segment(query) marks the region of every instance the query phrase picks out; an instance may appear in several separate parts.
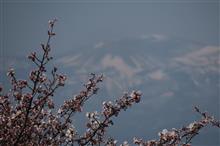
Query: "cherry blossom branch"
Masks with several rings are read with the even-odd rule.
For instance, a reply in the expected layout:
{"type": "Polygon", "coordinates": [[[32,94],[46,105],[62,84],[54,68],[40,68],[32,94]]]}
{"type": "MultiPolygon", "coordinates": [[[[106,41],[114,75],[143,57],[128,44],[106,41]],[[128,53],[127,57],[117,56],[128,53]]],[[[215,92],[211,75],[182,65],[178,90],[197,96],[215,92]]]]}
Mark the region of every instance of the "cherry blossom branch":
{"type": "Polygon", "coordinates": [[[111,101],[109,102],[104,102],[103,105],[102,116],[104,116],[104,119],[101,121],[98,113],[96,112],[91,113],[87,113],[87,117],[89,118],[89,122],[87,124],[87,132],[85,132],[83,136],[76,140],[80,146],[83,146],[88,144],[89,143],[95,145],[99,143],[103,142],[103,137],[105,133],[107,127],[108,127],[111,125],[113,125],[113,120],[112,122],[111,117],[116,116],[116,118],[121,110],[125,110],[129,107],[135,103],[137,103],[140,101],[141,95],[140,91],[133,91],[130,95],[126,94],[125,94],[120,98],[118,100],[117,99],[115,104],[114,105],[111,101]],[[95,138],[93,138],[97,136],[99,137],[95,138]]]}
{"type": "MultiPolygon", "coordinates": [[[[81,112],[84,104],[92,95],[96,94],[99,88],[98,89],[97,84],[103,81],[103,75],[98,76],[92,73],[88,83],[84,85],[85,87],[85,89],[81,91],[80,92],[80,93],[74,96],[73,99],[66,101],[65,102],[58,111],[58,115],[62,118],[64,118],[64,121],[62,125],[68,125],[66,124],[71,123],[71,121],[70,119],[73,114],[77,112],[81,112]]],[[[53,135],[53,139],[57,137],[57,136],[61,133],[57,132],[53,135]]]]}
{"type": "Polygon", "coordinates": [[[202,119],[189,124],[189,125],[180,129],[173,129],[169,131],[166,129],[165,129],[161,132],[158,133],[159,137],[159,140],[153,140],[145,141],[141,139],[135,138],[133,140],[134,144],[141,146],[180,146],[178,145],[185,146],[190,146],[191,144],[192,139],[197,135],[198,135],[200,130],[210,124],[213,126],[220,128],[220,122],[217,120],[212,116],[211,116],[206,112],[201,112],[199,108],[197,107],[195,107],[195,111],[200,114],[202,115],[202,119]]]}
{"type": "Polygon", "coordinates": [[[51,59],[47,57],[50,50],[50,45],[49,45],[51,38],[56,34],[53,31],[53,27],[56,20],[56,19],[54,20],[49,22],[48,39],[46,43],[46,47],[45,48],[42,44],[42,48],[44,51],[43,56],[41,60],[36,57],[36,53],[31,53],[31,54],[28,58],[32,60],[37,66],[38,68],[35,73],[35,77],[32,73],[30,77],[34,84],[32,90],[31,96],[29,101],[28,106],[26,109],[26,113],[24,122],[23,127],[22,127],[20,132],[17,137],[13,145],[16,146],[19,142],[24,131],[27,125],[28,117],[32,104],[32,102],[36,93],[37,93],[36,90],[38,83],[41,82],[40,78],[42,73],[46,71],[45,68],[46,63],[51,59]],[[35,58],[39,63],[40,61],[40,66],[37,62],[36,64],[35,58]],[[47,59],[47,62],[45,62],[45,59],[47,59]]]}
{"type": "Polygon", "coordinates": [[[71,99],[67,101],[64,102],[63,106],[59,109],[58,113],[59,113],[61,117],[65,117],[66,116],[68,117],[70,113],[81,112],[82,110],[82,106],[84,105],[85,101],[87,101],[92,95],[96,94],[99,88],[97,86],[98,83],[103,81],[103,75],[99,76],[94,75],[96,74],[91,74],[92,77],[90,78],[88,83],[84,85],[85,87],[85,89],[81,91],[80,92],[80,93],[76,95],[71,99]]]}

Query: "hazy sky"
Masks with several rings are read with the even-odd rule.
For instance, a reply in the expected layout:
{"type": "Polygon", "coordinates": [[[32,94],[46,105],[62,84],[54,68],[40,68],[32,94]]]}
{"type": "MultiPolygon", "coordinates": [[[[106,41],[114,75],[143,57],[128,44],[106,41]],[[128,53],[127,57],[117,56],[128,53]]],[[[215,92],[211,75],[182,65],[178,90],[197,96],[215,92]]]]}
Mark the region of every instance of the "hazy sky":
{"type": "Polygon", "coordinates": [[[219,24],[219,6],[218,1],[211,0],[201,1],[169,1],[132,1],[128,2],[120,1],[84,1],[67,1],[61,2],[57,1],[53,2],[41,1],[30,2],[26,1],[12,1],[8,0],[1,3],[1,29],[3,29],[1,35],[5,41],[3,41],[7,49],[5,49],[6,52],[17,49],[20,50],[31,47],[44,39],[45,28],[47,20],[56,17],[59,21],[56,30],[59,35],[55,45],[58,48],[62,48],[66,50],[77,48],[84,45],[93,44],[100,41],[106,41],[115,40],[126,37],[130,37],[151,34],[161,34],[171,36],[179,37],[190,40],[199,42],[210,45],[219,45],[219,40],[218,30],[219,24]],[[9,42],[13,39],[13,43],[9,42]]]}
{"type": "MultiPolygon", "coordinates": [[[[0,54],[0,74],[0,82],[6,82],[5,77],[1,75],[7,70],[10,65],[18,65],[19,61],[30,52],[38,49],[40,43],[46,39],[47,35],[47,23],[49,19],[57,18],[58,20],[55,28],[56,36],[52,44],[54,48],[53,54],[56,56],[70,55],[75,50],[85,47],[91,47],[100,42],[112,42],[126,38],[132,38],[150,35],[166,36],[175,38],[189,42],[193,42],[197,44],[202,44],[202,46],[220,46],[219,41],[219,0],[141,0],[134,1],[122,0],[114,1],[106,0],[93,0],[89,1],[81,0],[76,1],[64,0],[56,1],[58,0],[40,0],[36,1],[30,0],[0,0],[0,39],[1,43],[0,54]],[[15,60],[15,62],[10,63],[11,60],[15,60]]],[[[116,130],[112,132],[118,134],[123,138],[130,138],[128,133],[120,133],[116,130]]],[[[207,139],[208,144],[212,139],[212,133],[216,139],[216,133],[212,131],[210,135],[207,139]]],[[[145,124],[148,117],[146,117],[140,122],[139,129],[141,129],[141,124],[145,124]]],[[[124,119],[129,119],[129,115],[121,115],[124,119]]],[[[150,129],[155,131],[154,135],[157,135],[158,129],[150,129]]],[[[180,114],[176,113],[176,121],[180,114]]],[[[126,125],[121,124],[121,126],[130,127],[126,125]]],[[[174,103],[176,107],[181,106],[174,103]]],[[[147,133],[140,133],[141,136],[147,133]]],[[[138,119],[137,115],[132,115],[138,119]]],[[[155,117],[151,113],[150,117],[155,117]]],[[[138,134],[138,129],[134,130],[138,134]]],[[[215,140],[215,144],[220,142],[215,140]]],[[[155,124],[153,121],[150,126],[155,124]]],[[[146,112],[142,110],[140,113],[146,112]]],[[[117,120],[115,122],[121,122],[117,120]]],[[[200,138],[197,142],[203,138],[200,138]]]]}

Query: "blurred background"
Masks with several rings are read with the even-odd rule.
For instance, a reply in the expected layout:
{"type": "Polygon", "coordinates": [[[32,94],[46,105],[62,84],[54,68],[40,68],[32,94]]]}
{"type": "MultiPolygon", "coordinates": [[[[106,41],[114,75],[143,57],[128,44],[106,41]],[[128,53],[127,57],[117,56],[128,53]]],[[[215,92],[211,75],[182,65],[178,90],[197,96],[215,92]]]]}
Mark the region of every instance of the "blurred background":
{"type": "MultiPolygon", "coordinates": [[[[143,94],[142,101],[126,111],[121,113],[118,118],[114,118],[114,124],[109,130],[107,135],[117,139],[120,143],[126,140],[131,142],[134,136],[149,140],[158,138],[158,132],[164,129],[179,128],[201,118],[198,114],[193,111],[193,106],[198,105],[202,110],[206,110],[219,119],[220,93],[220,72],[219,15],[219,0],[163,0],[152,0],[138,1],[124,0],[112,1],[108,0],[74,1],[41,0],[37,1],[17,0],[1,0],[0,7],[1,20],[0,25],[0,39],[1,43],[0,54],[0,81],[7,89],[9,80],[6,76],[7,69],[11,67],[15,68],[18,78],[26,79],[32,66],[26,56],[33,51],[39,51],[40,43],[45,42],[47,37],[48,19],[58,18],[55,28],[56,36],[51,42],[54,59],[50,66],[57,66],[59,70],[68,76],[68,81],[64,88],[58,90],[55,98],[56,104],[61,105],[65,99],[69,98],[78,93],[88,78],[89,73],[104,74],[105,80],[101,85],[98,94],[86,103],[83,115],[77,114],[74,118],[74,123],[81,134],[85,129],[86,119],[84,115],[86,111],[100,111],[102,102],[116,99],[125,93],[134,90],[141,90],[143,94]]],[[[200,134],[192,141],[195,146],[220,146],[220,132],[218,128],[209,127],[202,130],[200,134]]]]}

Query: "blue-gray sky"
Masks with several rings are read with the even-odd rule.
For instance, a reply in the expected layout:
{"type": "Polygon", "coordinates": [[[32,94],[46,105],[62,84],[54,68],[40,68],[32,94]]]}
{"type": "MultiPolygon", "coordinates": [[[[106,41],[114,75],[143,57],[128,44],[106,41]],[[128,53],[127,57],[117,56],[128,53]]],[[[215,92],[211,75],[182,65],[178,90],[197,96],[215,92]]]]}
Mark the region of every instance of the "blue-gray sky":
{"type": "MultiPolygon", "coordinates": [[[[112,88],[110,84],[113,82],[122,90],[126,90],[131,88],[139,88],[144,89],[144,96],[153,98],[148,99],[144,99],[139,108],[135,105],[133,115],[131,108],[128,113],[122,114],[122,120],[118,119],[115,126],[111,133],[116,135],[120,141],[127,139],[131,140],[131,135],[129,131],[129,126],[134,126],[139,120],[139,125],[133,130],[134,134],[148,139],[157,137],[157,132],[164,128],[181,127],[184,123],[188,123],[192,120],[196,119],[192,110],[192,104],[200,104],[215,114],[219,118],[219,71],[215,71],[219,68],[220,60],[212,64],[208,61],[217,60],[219,53],[219,0],[158,0],[132,1],[124,0],[112,1],[108,0],[98,1],[66,1],[57,1],[47,0],[43,1],[9,0],[0,0],[1,18],[0,32],[1,48],[0,59],[1,63],[0,74],[0,82],[6,83],[6,77],[3,75],[9,66],[14,66],[18,69],[29,68],[23,59],[28,53],[39,48],[39,44],[45,40],[47,36],[47,23],[49,19],[54,18],[58,19],[55,29],[56,36],[52,43],[54,56],[58,58],[54,62],[70,75],[72,72],[87,73],[94,71],[103,72],[108,76],[117,79],[106,80],[107,88],[112,88]],[[89,60],[92,55],[98,60],[96,63],[92,57],[91,61],[100,66],[96,66],[89,68],[80,68],[83,59],[74,62],[77,58],[84,57],[89,60]],[[150,60],[152,64],[144,68],[142,62],[150,60]],[[155,48],[149,52],[143,50],[144,47],[155,48]],[[136,65],[137,71],[132,71],[132,67],[131,62],[136,65]],[[108,49],[99,51],[94,49],[105,47],[108,49]],[[141,131],[146,124],[149,129],[141,131]],[[140,86],[140,81],[144,81],[144,87],[140,86]],[[73,67],[77,67],[80,71],[75,71],[73,67]],[[112,71],[114,68],[120,75],[112,71]],[[135,81],[129,80],[135,76],[135,81]],[[92,48],[97,52],[91,53],[92,48]],[[149,56],[142,56],[142,54],[149,54],[149,56]],[[133,54],[138,58],[135,61],[133,54]],[[199,99],[201,94],[205,96],[199,99]],[[188,118],[182,118],[181,114],[188,118]],[[161,47],[166,50],[157,49],[161,47]],[[183,92],[182,88],[188,90],[183,92]],[[166,115],[159,110],[166,112],[166,115]],[[100,69],[102,65],[105,69],[100,69]],[[143,69],[148,71],[143,73],[143,69]],[[156,98],[157,96],[166,98],[156,98]],[[148,133],[153,131],[153,135],[148,133]],[[125,47],[127,50],[120,49],[125,47]],[[188,105],[182,106],[183,103],[188,105]],[[146,40],[149,42],[142,42],[146,40]],[[132,86],[126,86],[128,84],[132,86]]],[[[215,146],[219,145],[219,130],[211,130],[203,134],[196,140],[196,144],[200,145],[211,145],[215,146]]],[[[91,109],[100,108],[97,103],[90,103],[93,107],[88,108],[91,109]]],[[[66,94],[72,94],[72,88],[67,86],[66,94]]],[[[77,77],[70,77],[73,83],[78,82],[77,77]]],[[[77,84],[71,84],[78,90],[77,84]]],[[[20,74],[23,78],[24,73],[20,70],[20,74]]],[[[110,97],[118,95],[114,93],[110,97]]],[[[104,92],[99,94],[106,95],[104,92]]]]}
{"type": "Polygon", "coordinates": [[[56,17],[59,19],[58,25],[56,29],[59,35],[58,37],[56,47],[58,48],[73,49],[83,45],[85,45],[104,40],[116,40],[124,37],[144,35],[145,34],[161,34],[179,37],[212,45],[217,45],[219,38],[218,34],[219,20],[219,6],[218,1],[206,1],[202,2],[196,1],[161,1],[155,2],[149,1],[129,2],[117,1],[113,2],[107,1],[108,2],[96,1],[92,2],[68,1],[62,2],[58,1],[54,2],[43,2],[37,1],[33,2],[23,1],[19,2],[19,1],[6,1],[0,5],[3,5],[1,9],[4,37],[6,41],[7,48],[15,49],[24,49],[24,47],[30,48],[34,44],[38,44],[37,39],[39,42],[44,39],[42,35],[45,31],[46,22],[51,18],[56,17]],[[13,39],[13,43],[7,42],[13,39]],[[32,34],[35,30],[36,34],[32,34]]]}

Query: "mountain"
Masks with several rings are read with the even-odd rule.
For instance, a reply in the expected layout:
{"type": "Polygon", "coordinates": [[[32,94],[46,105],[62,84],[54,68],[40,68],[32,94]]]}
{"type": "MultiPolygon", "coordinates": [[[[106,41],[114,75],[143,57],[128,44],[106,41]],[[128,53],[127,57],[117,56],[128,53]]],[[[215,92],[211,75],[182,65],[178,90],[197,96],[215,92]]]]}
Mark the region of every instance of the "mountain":
{"type": "MultiPolygon", "coordinates": [[[[86,76],[91,72],[104,74],[106,78],[105,85],[109,93],[116,90],[127,90],[133,88],[138,89],[151,90],[147,95],[148,95],[152,92],[159,93],[160,90],[170,87],[169,90],[177,91],[180,86],[187,84],[185,88],[202,88],[210,84],[217,87],[218,86],[219,68],[220,61],[219,60],[219,47],[213,46],[206,46],[200,43],[174,38],[170,38],[160,35],[154,35],[150,36],[144,36],[137,38],[128,38],[110,42],[101,42],[91,47],[78,49],[74,50],[56,60],[56,64],[61,64],[64,69],[75,76],[86,76]]],[[[76,77],[69,82],[78,82],[76,77]]]]}

